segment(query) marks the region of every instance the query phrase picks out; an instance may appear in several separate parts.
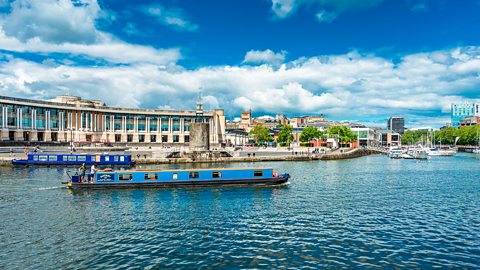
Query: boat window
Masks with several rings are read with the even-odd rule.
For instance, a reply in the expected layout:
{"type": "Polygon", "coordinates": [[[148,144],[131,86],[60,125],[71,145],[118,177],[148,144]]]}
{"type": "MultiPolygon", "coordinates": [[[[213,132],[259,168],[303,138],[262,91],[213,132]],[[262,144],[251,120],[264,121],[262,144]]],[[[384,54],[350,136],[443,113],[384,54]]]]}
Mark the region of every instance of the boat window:
{"type": "Polygon", "coordinates": [[[63,161],[67,161],[68,160],[68,156],[63,156],[63,161]]]}
{"type": "Polygon", "coordinates": [[[51,155],[50,157],[49,155],[49,161],[57,161],[57,156],[55,156],[51,155]]]}
{"type": "Polygon", "coordinates": [[[39,161],[47,161],[48,160],[48,156],[44,155],[40,156],[39,157],[39,161]]]}
{"type": "Polygon", "coordinates": [[[101,157],[98,155],[96,156],[95,157],[95,162],[100,162],[101,161],[101,157]]]}
{"type": "Polygon", "coordinates": [[[86,161],[86,156],[78,156],[78,161],[86,161]]]}
{"type": "Polygon", "coordinates": [[[189,178],[199,178],[199,172],[190,172],[189,174],[189,178]]]}
{"type": "Polygon", "coordinates": [[[126,181],[134,179],[133,178],[133,174],[121,173],[123,174],[119,174],[118,179],[122,181],[126,181]]]}
{"type": "Polygon", "coordinates": [[[118,162],[118,156],[114,156],[114,161],[117,162],[118,162]]]}
{"type": "Polygon", "coordinates": [[[76,156],[69,156],[68,159],[68,161],[76,161],[76,156]]]}
{"type": "Polygon", "coordinates": [[[212,178],[221,178],[222,177],[222,173],[220,172],[212,172],[212,178]]]}
{"type": "Polygon", "coordinates": [[[254,172],[254,176],[263,176],[263,171],[257,170],[255,171],[254,172]]]}
{"type": "Polygon", "coordinates": [[[172,179],[175,180],[179,179],[178,178],[178,173],[173,173],[172,175],[172,179]]]}
{"type": "Polygon", "coordinates": [[[33,160],[38,161],[38,156],[33,156],[33,160]]]}
{"type": "Polygon", "coordinates": [[[123,162],[125,161],[125,157],[124,156],[120,156],[120,161],[123,162]]]}
{"type": "Polygon", "coordinates": [[[105,156],[105,161],[109,161],[109,156],[105,156]]]}
{"type": "Polygon", "coordinates": [[[156,173],[146,173],[145,176],[145,178],[143,179],[148,180],[157,180],[158,178],[158,174],[156,173]]]}

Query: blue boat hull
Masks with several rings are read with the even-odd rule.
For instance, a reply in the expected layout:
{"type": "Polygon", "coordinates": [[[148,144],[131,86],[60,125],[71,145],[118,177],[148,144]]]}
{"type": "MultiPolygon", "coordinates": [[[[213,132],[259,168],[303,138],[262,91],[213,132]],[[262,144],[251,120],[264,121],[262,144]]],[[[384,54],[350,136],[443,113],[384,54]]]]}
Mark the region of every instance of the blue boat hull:
{"type": "Polygon", "coordinates": [[[290,177],[290,174],[284,174],[277,177],[267,178],[239,179],[219,180],[183,181],[171,182],[173,181],[156,182],[109,183],[107,184],[99,183],[87,183],[69,182],[67,186],[70,189],[78,190],[95,189],[114,189],[147,188],[166,188],[189,187],[203,187],[226,186],[243,186],[248,185],[263,186],[280,185],[286,183],[290,177]]]}
{"type": "Polygon", "coordinates": [[[12,164],[18,166],[78,166],[84,164],[88,166],[94,164],[98,166],[132,166],[136,164],[131,160],[131,155],[119,154],[50,154],[47,153],[43,154],[28,154],[27,159],[16,159],[12,160],[12,164]]]}

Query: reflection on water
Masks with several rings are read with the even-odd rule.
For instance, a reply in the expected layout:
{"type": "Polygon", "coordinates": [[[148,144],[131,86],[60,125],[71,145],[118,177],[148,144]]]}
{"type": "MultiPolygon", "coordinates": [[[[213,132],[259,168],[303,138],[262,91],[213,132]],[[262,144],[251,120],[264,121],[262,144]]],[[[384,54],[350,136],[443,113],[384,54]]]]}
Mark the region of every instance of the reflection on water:
{"type": "MultiPolygon", "coordinates": [[[[196,268],[201,267],[242,268],[325,268],[429,268],[437,266],[443,268],[478,268],[480,264],[480,169],[478,157],[469,154],[460,154],[456,157],[434,158],[427,161],[403,160],[392,160],[380,155],[342,161],[274,163],[202,164],[194,165],[203,168],[216,166],[271,166],[281,172],[286,171],[292,175],[291,184],[279,187],[183,188],[178,189],[71,191],[61,187],[60,181],[66,181],[68,168],[0,168],[0,269],[97,268],[196,268]]],[[[185,168],[185,164],[155,166],[159,168],[185,168]]]]}

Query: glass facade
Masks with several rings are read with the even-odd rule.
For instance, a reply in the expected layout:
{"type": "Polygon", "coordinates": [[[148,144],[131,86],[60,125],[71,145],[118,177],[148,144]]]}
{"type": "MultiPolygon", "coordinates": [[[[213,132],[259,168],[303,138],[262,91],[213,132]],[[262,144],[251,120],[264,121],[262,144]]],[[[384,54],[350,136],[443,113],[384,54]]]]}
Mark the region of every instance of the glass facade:
{"type": "Polygon", "coordinates": [[[180,118],[178,117],[173,117],[172,120],[173,124],[172,125],[172,129],[175,133],[176,132],[180,131],[180,118]]]}
{"type": "Polygon", "coordinates": [[[158,121],[156,116],[150,116],[150,123],[149,127],[150,131],[158,131],[157,121],[158,121]]]}
{"type": "Polygon", "coordinates": [[[146,119],[145,115],[139,115],[138,118],[138,130],[139,132],[144,131],[146,131],[146,119]]]}
{"type": "Polygon", "coordinates": [[[169,118],[164,116],[162,116],[161,119],[161,131],[167,131],[168,133],[169,129],[169,118]]]}
{"type": "Polygon", "coordinates": [[[192,122],[191,118],[184,118],[184,131],[187,132],[190,130],[190,123],[192,122]]]}

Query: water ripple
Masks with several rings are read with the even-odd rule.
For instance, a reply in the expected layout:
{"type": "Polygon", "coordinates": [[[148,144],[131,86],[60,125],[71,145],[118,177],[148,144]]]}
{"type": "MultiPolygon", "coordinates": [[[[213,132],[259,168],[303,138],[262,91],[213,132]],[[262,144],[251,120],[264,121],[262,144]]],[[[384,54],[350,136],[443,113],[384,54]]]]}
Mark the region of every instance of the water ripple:
{"type": "MultiPolygon", "coordinates": [[[[84,269],[253,268],[317,269],[322,268],[370,268],[374,269],[451,268],[479,269],[480,265],[480,170],[477,160],[464,155],[448,159],[432,159],[427,162],[389,160],[381,155],[346,161],[284,163],[263,164],[287,172],[293,176],[291,184],[276,188],[263,187],[96,191],[74,192],[59,187],[59,182],[66,180],[64,169],[22,169],[0,168],[0,269],[84,269]]],[[[232,164],[228,166],[243,166],[246,164],[232,164]]]]}

